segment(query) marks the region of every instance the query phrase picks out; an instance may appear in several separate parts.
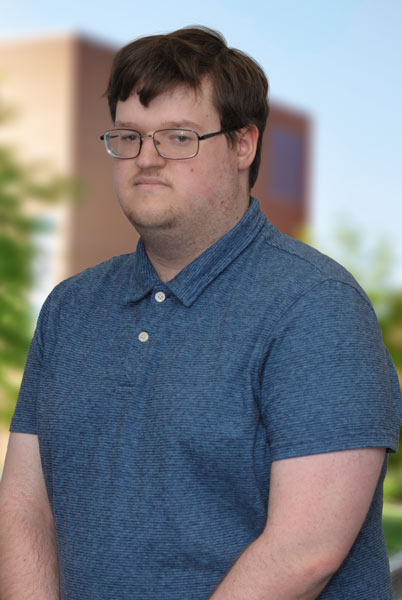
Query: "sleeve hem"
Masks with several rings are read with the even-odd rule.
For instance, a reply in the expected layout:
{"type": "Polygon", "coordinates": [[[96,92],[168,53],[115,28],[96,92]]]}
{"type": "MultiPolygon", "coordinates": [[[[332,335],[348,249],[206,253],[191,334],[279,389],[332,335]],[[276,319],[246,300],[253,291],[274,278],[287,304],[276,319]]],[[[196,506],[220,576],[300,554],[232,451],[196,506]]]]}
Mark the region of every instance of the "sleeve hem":
{"type": "Polygon", "coordinates": [[[370,448],[377,447],[386,448],[387,451],[393,453],[397,452],[398,446],[398,441],[388,439],[381,440],[377,439],[375,440],[353,441],[342,443],[338,441],[337,443],[322,445],[302,445],[288,447],[276,448],[271,450],[271,455],[273,461],[312,455],[348,450],[370,448]]]}
{"type": "Polygon", "coordinates": [[[11,424],[9,428],[10,433],[22,433],[33,434],[37,435],[37,431],[35,427],[28,425],[17,425],[11,424]]]}

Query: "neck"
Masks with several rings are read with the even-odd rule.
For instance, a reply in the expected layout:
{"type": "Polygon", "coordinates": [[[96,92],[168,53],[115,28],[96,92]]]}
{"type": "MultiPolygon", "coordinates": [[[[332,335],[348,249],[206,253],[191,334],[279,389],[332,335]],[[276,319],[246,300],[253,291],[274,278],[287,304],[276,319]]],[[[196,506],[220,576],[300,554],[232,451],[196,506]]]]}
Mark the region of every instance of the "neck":
{"type": "Polygon", "coordinates": [[[160,236],[150,236],[143,232],[142,236],[148,257],[159,277],[161,281],[166,282],[172,279],[184,268],[202,254],[205,250],[216,242],[222,236],[219,236],[215,239],[211,238],[206,242],[197,244],[197,240],[190,240],[178,239],[177,234],[160,236]]]}
{"type": "Polygon", "coordinates": [[[159,277],[161,281],[166,282],[172,279],[184,268],[220,239],[240,221],[248,207],[248,202],[239,210],[233,214],[233,218],[215,228],[211,222],[209,229],[199,228],[204,233],[203,237],[199,237],[195,231],[187,228],[179,230],[175,227],[162,230],[144,229],[140,231],[148,257],[159,277]]]}

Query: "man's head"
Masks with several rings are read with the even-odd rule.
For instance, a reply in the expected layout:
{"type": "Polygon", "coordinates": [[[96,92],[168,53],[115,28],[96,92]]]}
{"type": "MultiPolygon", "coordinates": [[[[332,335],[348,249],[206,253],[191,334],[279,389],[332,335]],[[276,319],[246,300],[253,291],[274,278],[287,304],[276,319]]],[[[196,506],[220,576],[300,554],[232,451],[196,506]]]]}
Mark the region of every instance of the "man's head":
{"type": "MultiPolygon", "coordinates": [[[[107,90],[108,101],[113,122],[115,122],[117,101],[126,101],[134,90],[138,89],[139,99],[142,105],[147,106],[157,96],[178,86],[187,86],[197,93],[203,81],[208,78],[212,85],[212,95],[214,104],[220,117],[221,128],[237,130],[254,123],[259,133],[257,151],[249,172],[250,189],[256,181],[261,158],[262,137],[269,111],[267,97],[268,85],[266,77],[257,63],[239,50],[228,48],[223,37],[218,32],[202,27],[189,27],[164,35],[157,35],[141,38],[122,48],[115,57],[107,90]]],[[[226,134],[232,141],[237,133],[232,131],[226,134]]]]}

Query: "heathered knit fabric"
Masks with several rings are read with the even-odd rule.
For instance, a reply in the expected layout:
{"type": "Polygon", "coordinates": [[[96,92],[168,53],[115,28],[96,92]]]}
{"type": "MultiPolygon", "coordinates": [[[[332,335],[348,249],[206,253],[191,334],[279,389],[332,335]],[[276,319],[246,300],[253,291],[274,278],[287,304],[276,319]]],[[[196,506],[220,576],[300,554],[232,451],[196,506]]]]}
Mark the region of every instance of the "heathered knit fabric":
{"type": "MultiPolygon", "coordinates": [[[[266,522],[270,467],[273,460],[345,449],[379,446],[396,451],[401,420],[401,398],[397,378],[368,299],[350,275],[332,260],[279,232],[266,219],[255,200],[240,223],[167,284],[159,280],[140,241],[136,253],[114,258],[71,278],[57,286],[44,304],[28,357],[24,379],[11,430],[38,434],[45,480],[57,528],[62,600],[206,600],[245,547],[261,533],[266,522]]],[[[319,597],[328,600],[390,600],[391,592],[386,551],[381,526],[382,486],[385,467],[366,521],[344,565],[319,597]]]]}

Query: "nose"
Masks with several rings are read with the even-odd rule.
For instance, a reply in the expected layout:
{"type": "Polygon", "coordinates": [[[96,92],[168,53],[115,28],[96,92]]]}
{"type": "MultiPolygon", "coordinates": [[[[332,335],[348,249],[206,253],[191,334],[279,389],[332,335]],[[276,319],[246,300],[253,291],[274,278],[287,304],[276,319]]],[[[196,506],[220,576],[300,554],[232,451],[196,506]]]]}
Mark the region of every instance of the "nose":
{"type": "Polygon", "coordinates": [[[143,169],[157,167],[159,168],[165,164],[166,160],[159,155],[155,147],[153,138],[151,134],[144,134],[142,137],[142,142],[140,151],[139,155],[135,159],[138,166],[143,169]]]}

